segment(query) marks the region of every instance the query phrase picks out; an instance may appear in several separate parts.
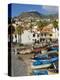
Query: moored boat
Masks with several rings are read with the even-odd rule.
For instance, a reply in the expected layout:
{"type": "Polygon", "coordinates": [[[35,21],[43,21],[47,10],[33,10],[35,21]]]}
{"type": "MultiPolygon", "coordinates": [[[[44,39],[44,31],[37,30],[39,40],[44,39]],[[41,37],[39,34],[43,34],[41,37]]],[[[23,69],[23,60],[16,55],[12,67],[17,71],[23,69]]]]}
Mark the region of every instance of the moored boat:
{"type": "Polygon", "coordinates": [[[32,75],[48,75],[48,71],[46,70],[33,70],[32,73],[32,75]]]}
{"type": "Polygon", "coordinates": [[[50,55],[45,55],[38,57],[32,58],[32,60],[31,67],[35,69],[36,68],[45,68],[49,67],[49,66],[57,61],[58,61],[58,57],[57,54],[48,54],[50,55]]]}

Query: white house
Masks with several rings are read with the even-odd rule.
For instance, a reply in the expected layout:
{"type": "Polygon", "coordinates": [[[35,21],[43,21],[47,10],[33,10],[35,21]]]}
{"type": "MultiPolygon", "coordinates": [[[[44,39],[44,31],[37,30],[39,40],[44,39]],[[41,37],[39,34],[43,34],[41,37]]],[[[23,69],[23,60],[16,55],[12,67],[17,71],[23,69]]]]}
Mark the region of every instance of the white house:
{"type": "Polygon", "coordinates": [[[32,44],[36,41],[40,40],[40,38],[39,33],[32,32],[29,30],[24,30],[24,31],[21,36],[21,43],[26,44],[32,44]]]}
{"type": "Polygon", "coordinates": [[[54,39],[58,39],[59,35],[59,30],[54,28],[52,29],[53,33],[52,38],[54,39]]]}
{"type": "Polygon", "coordinates": [[[21,43],[24,44],[29,44],[33,43],[32,38],[32,33],[28,30],[24,30],[24,31],[21,36],[21,43]]]}
{"type": "Polygon", "coordinates": [[[24,31],[21,35],[15,34],[11,35],[13,36],[13,38],[12,42],[14,42],[25,44],[32,44],[36,42],[39,42],[40,40],[40,35],[39,31],[36,32],[32,31],[32,32],[29,30],[24,30],[24,31]],[[20,38],[21,38],[21,42],[20,43],[20,38]]]}

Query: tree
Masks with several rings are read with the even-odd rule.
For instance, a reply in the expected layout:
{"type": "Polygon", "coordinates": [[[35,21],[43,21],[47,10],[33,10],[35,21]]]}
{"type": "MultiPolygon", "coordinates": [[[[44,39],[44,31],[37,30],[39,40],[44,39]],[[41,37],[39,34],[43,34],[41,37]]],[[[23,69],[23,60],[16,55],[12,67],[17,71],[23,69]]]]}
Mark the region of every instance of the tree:
{"type": "Polygon", "coordinates": [[[58,29],[58,21],[54,20],[56,21],[53,21],[53,25],[55,29],[58,29]]]}
{"type": "Polygon", "coordinates": [[[8,34],[13,34],[15,31],[15,29],[13,25],[11,23],[8,27],[8,34]]]}
{"type": "Polygon", "coordinates": [[[45,25],[44,24],[42,21],[38,21],[37,24],[39,29],[42,30],[45,25]]]}
{"type": "Polygon", "coordinates": [[[38,21],[37,24],[39,29],[42,30],[43,28],[49,24],[49,22],[45,21],[38,21]]]}
{"type": "Polygon", "coordinates": [[[31,23],[29,27],[32,32],[32,30],[33,24],[31,23]]]}
{"type": "Polygon", "coordinates": [[[56,36],[56,29],[58,29],[58,21],[54,20],[56,21],[53,21],[53,26],[55,29],[55,38],[56,36]]]}
{"type": "Polygon", "coordinates": [[[22,26],[18,25],[16,28],[16,32],[18,35],[19,43],[21,43],[21,35],[23,31],[23,30],[22,26]]]}
{"type": "Polygon", "coordinates": [[[13,40],[13,35],[15,31],[15,29],[13,25],[11,24],[9,24],[8,27],[8,37],[9,35],[12,42],[13,40]]]}

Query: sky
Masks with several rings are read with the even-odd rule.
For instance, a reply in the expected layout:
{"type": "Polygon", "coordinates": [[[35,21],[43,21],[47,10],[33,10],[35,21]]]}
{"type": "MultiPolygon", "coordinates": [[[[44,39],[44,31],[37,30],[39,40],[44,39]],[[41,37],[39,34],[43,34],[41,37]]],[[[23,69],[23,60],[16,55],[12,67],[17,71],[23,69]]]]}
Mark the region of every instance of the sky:
{"type": "MultiPolygon", "coordinates": [[[[11,4],[11,16],[13,17],[18,16],[23,12],[38,11],[37,12],[44,14],[54,14],[58,13],[58,7],[56,6],[51,6],[41,5],[37,5],[25,4],[11,4]]],[[[10,14],[10,11],[9,12],[10,14]]]]}

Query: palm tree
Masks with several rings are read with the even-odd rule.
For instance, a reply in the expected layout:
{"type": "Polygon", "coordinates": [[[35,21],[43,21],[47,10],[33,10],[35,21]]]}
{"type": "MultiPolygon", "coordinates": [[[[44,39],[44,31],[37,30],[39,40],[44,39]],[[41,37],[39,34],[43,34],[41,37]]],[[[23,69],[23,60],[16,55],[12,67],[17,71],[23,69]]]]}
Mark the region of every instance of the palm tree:
{"type": "Polygon", "coordinates": [[[53,26],[55,29],[55,38],[56,36],[56,29],[58,29],[58,21],[54,20],[56,21],[53,21],[53,26]]]}
{"type": "Polygon", "coordinates": [[[38,22],[37,23],[38,27],[41,31],[43,28],[43,27],[47,25],[47,22],[44,22],[40,21],[38,22]]]}
{"type": "Polygon", "coordinates": [[[11,24],[9,24],[8,27],[8,37],[9,35],[12,43],[13,40],[13,35],[15,31],[15,29],[13,25],[11,24]]]}
{"type": "Polygon", "coordinates": [[[16,32],[18,35],[19,42],[21,45],[21,35],[23,31],[23,29],[21,25],[18,25],[16,28],[16,32]]]}
{"type": "Polygon", "coordinates": [[[58,29],[58,21],[54,20],[56,21],[53,21],[53,25],[55,29],[58,29]]]}

